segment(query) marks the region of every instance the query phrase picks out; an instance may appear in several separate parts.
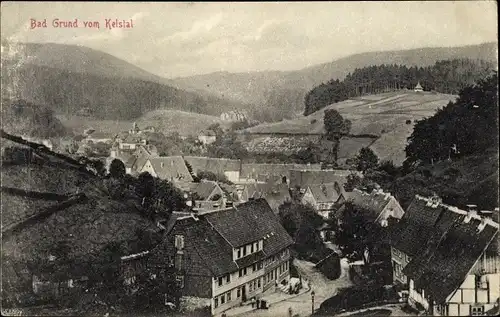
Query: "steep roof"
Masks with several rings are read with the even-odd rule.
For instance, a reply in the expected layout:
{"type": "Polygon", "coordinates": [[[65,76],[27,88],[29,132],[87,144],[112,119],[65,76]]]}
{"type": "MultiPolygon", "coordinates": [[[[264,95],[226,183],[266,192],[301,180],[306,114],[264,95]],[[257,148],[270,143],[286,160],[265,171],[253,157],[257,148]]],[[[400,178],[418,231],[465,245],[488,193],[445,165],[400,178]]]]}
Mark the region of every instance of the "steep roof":
{"type": "Polygon", "coordinates": [[[417,195],[410,205],[400,221],[393,227],[391,238],[391,245],[409,256],[414,257],[421,254],[424,248],[431,237],[437,237],[438,240],[449,228],[455,219],[461,217],[459,213],[452,213],[448,212],[448,206],[441,204],[433,206],[428,199],[417,195]]]}
{"type": "Polygon", "coordinates": [[[218,187],[217,183],[212,181],[207,181],[203,180],[199,183],[192,183],[190,186],[190,191],[197,194],[201,200],[205,200],[209,198],[209,195],[213,192],[216,187],[218,187]]]}
{"type": "MultiPolygon", "coordinates": [[[[232,248],[222,236],[201,215],[196,221],[192,216],[178,218],[169,240],[177,233],[182,233],[184,236],[184,245],[185,251],[184,262],[184,266],[188,274],[220,276],[238,270],[238,265],[233,261],[232,254],[233,256],[232,248]]],[[[174,243],[168,243],[166,252],[170,254],[175,254],[174,243]]]]}
{"type": "Polygon", "coordinates": [[[380,214],[384,208],[388,205],[391,199],[395,198],[388,193],[373,191],[370,193],[365,192],[358,189],[355,189],[347,195],[347,200],[352,202],[353,204],[366,210],[371,212],[370,217],[377,219],[380,214]]]}
{"type": "Polygon", "coordinates": [[[187,182],[193,182],[193,179],[187,168],[183,159],[181,156],[172,156],[168,157],[150,157],[148,158],[155,172],[159,178],[168,180],[175,179],[181,179],[187,182]]]}
{"type": "Polygon", "coordinates": [[[337,183],[329,184],[313,184],[307,186],[310,190],[317,203],[325,203],[336,202],[340,196],[343,187],[337,183]]]}
{"type": "Polygon", "coordinates": [[[312,184],[322,184],[333,183],[337,182],[342,186],[347,180],[347,176],[352,172],[345,170],[297,170],[293,169],[295,170],[290,170],[290,187],[305,187],[312,184]]]}
{"type": "Polygon", "coordinates": [[[273,211],[277,212],[280,205],[287,201],[291,201],[291,198],[288,186],[287,184],[259,183],[253,183],[245,185],[245,189],[248,197],[245,198],[250,199],[257,199],[261,198],[265,199],[272,209],[273,211]]]}
{"type": "MultiPolygon", "coordinates": [[[[465,215],[457,213],[459,217],[454,217],[452,224],[437,243],[428,243],[425,247],[421,256],[417,257],[413,260],[404,268],[403,273],[414,280],[416,287],[425,289],[426,293],[434,300],[439,303],[443,303],[449,295],[460,286],[476,262],[486,249],[493,239],[497,238],[498,230],[498,224],[493,221],[478,217],[469,217],[465,215]]],[[[446,213],[456,213],[456,212],[450,209],[446,209],[446,213]]]]}
{"type": "Polygon", "coordinates": [[[267,254],[271,254],[294,243],[292,239],[281,225],[276,215],[274,214],[266,200],[262,199],[257,199],[239,205],[233,208],[211,213],[207,213],[205,216],[207,220],[233,247],[237,247],[254,242],[265,237],[264,246],[263,251],[267,254]]]}
{"type": "Polygon", "coordinates": [[[281,225],[277,217],[272,211],[266,201],[261,199],[244,203],[232,208],[199,213],[195,218],[190,216],[178,218],[169,236],[182,232],[186,235],[184,240],[187,255],[193,252],[203,260],[203,267],[195,260],[186,259],[186,269],[197,273],[209,271],[215,276],[220,276],[251,264],[265,257],[280,251],[293,243],[292,239],[281,225]],[[255,242],[260,239],[264,239],[262,252],[241,259],[235,262],[232,257],[232,248],[255,242]]]}
{"type": "Polygon", "coordinates": [[[190,164],[193,170],[196,174],[201,171],[208,171],[212,172],[216,174],[223,174],[227,171],[240,171],[241,161],[237,160],[218,158],[199,157],[191,156],[184,156],[185,161],[190,164]]]}
{"type": "Polygon", "coordinates": [[[260,175],[273,176],[285,176],[289,177],[290,173],[290,170],[294,169],[297,170],[320,170],[320,164],[268,164],[246,163],[242,163],[241,166],[240,176],[244,178],[250,178],[257,179],[260,175]]]}

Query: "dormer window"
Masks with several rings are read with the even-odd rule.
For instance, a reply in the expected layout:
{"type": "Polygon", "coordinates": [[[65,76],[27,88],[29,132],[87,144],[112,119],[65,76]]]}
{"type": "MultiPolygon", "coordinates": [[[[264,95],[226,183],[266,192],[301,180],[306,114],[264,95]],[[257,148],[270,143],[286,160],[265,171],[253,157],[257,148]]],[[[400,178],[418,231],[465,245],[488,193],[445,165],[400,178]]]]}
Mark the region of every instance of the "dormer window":
{"type": "Polygon", "coordinates": [[[184,249],[184,239],[183,235],[175,235],[175,247],[177,250],[181,250],[184,249]]]}

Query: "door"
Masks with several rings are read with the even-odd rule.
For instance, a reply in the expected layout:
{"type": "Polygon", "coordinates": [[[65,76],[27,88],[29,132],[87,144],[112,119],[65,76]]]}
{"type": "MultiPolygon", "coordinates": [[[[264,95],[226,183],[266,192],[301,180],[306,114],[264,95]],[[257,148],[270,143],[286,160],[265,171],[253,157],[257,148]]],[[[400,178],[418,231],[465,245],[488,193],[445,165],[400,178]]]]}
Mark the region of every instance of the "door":
{"type": "Polygon", "coordinates": [[[243,286],[242,287],[242,301],[245,302],[247,300],[246,295],[246,285],[245,285],[243,286]]]}

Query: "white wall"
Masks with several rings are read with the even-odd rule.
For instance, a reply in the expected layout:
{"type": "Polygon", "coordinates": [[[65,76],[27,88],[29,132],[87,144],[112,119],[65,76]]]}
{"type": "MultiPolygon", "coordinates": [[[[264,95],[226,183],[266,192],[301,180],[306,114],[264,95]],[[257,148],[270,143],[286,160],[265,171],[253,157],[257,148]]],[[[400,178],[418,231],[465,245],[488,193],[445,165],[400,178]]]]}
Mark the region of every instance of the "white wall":
{"type": "Polygon", "coordinates": [[[157,177],[157,175],[154,170],[154,169],[151,164],[149,160],[145,163],[145,164],[140,171],[140,173],[144,172],[148,172],[150,174],[154,177],[157,177]]]}
{"type": "Polygon", "coordinates": [[[239,175],[240,175],[239,171],[225,171],[224,173],[228,180],[232,182],[238,182],[239,180],[239,175]]]}

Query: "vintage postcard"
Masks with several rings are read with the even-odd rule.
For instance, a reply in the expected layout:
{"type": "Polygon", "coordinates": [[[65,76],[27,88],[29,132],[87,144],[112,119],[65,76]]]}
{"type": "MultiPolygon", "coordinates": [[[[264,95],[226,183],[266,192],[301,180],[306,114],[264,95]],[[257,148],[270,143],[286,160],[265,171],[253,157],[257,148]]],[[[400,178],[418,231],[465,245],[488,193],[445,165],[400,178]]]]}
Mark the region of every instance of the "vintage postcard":
{"type": "Polygon", "coordinates": [[[1,2],[1,9],[1,313],[7,316],[222,316],[258,317],[351,316],[498,316],[500,288],[498,106],[498,42],[497,1],[165,2],[1,2]]]}

